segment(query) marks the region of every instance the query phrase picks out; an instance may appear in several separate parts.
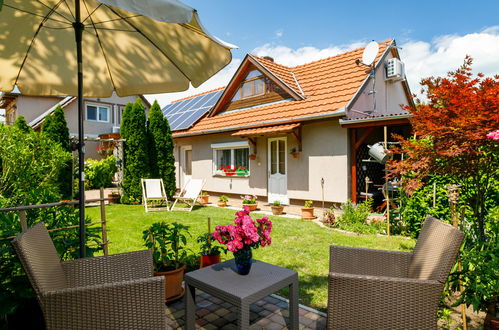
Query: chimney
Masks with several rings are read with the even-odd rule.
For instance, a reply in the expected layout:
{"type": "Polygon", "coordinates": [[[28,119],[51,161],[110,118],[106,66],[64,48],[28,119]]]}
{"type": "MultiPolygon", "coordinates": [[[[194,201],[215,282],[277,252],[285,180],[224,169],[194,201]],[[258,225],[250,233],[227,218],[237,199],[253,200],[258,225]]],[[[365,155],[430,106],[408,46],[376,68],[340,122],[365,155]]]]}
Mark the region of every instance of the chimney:
{"type": "Polygon", "coordinates": [[[272,62],[274,62],[274,58],[270,56],[264,56],[261,58],[268,60],[272,62]]]}

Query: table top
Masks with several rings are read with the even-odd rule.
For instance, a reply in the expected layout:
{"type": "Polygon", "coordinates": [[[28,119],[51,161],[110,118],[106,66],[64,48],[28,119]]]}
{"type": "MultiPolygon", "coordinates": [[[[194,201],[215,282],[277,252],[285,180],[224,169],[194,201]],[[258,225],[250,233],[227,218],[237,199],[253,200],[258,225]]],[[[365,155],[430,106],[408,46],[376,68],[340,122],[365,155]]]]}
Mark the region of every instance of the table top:
{"type": "Polygon", "coordinates": [[[256,260],[253,261],[249,275],[241,275],[237,274],[234,259],[221,263],[217,264],[188,273],[185,276],[186,283],[194,285],[200,289],[206,288],[215,289],[229,294],[238,298],[244,298],[262,292],[274,292],[280,289],[285,285],[297,281],[298,276],[296,271],[270,264],[256,260]]]}

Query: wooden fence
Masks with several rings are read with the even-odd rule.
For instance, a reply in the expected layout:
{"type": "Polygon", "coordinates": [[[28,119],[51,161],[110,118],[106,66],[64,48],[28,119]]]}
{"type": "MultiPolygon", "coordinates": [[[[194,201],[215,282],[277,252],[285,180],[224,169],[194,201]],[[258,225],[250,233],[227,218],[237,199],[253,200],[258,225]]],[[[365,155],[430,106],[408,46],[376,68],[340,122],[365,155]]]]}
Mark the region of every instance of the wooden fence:
{"type": "MultiPolygon", "coordinates": [[[[104,255],[108,256],[108,248],[109,242],[107,236],[107,225],[105,207],[105,202],[116,200],[116,198],[104,198],[104,189],[100,188],[100,197],[97,199],[93,199],[85,200],[85,204],[99,202],[100,210],[100,221],[86,224],[86,226],[96,225],[101,224],[102,243],[93,245],[91,246],[99,245],[103,246],[104,255]]],[[[24,231],[28,229],[26,214],[27,210],[46,208],[69,205],[79,205],[77,199],[72,201],[65,201],[52,203],[33,205],[26,205],[28,206],[21,205],[16,207],[4,208],[0,208],[0,212],[18,212],[22,231],[24,231]]],[[[75,225],[50,229],[49,232],[70,229],[79,227],[79,225],[75,225]]],[[[13,239],[16,236],[6,237],[0,238],[0,241],[13,239]]]]}

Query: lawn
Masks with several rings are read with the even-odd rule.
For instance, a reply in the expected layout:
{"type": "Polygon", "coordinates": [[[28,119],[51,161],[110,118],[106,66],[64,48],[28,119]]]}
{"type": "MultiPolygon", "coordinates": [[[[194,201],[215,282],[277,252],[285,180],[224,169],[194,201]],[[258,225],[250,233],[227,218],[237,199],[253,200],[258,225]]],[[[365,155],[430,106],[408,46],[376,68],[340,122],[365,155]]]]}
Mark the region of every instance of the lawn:
{"type": "MultiPolygon", "coordinates": [[[[280,217],[269,216],[273,224],[272,245],[255,250],[253,254],[254,258],[263,261],[296,270],[299,274],[300,303],[325,311],[327,300],[327,281],[329,253],[329,246],[334,245],[393,250],[411,250],[414,245],[414,240],[396,236],[390,237],[381,237],[373,235],[351,236],[328,228],[324,228],[310,221],[280,217]]],[[[207,218],[211,217],[213,225],[225,225],[233,222],[235,210],[212,207],[197,207],[191,212],[153,212],[145,213],[143,206],[133,205],[110,205],[105,207],[108,221],[109,253],[113,254],[141,249],[145,248],[142,241],[142,231],[148,228],[152,223],[160,221],[177,222],[190,226],[191,239],[189,245],[193,252],[199,253],[199,245],[196,241],[197,236],[207,231],[207,218]]],[[[89,207],[86,214],[97,222],[100,218],[99,207],[89,207]]],[[[259,218],[263,215],[255,212],[253,218],[259,218]]],[[[227,259],[232,259],[232,253],[228,252],[227,259]]]]}

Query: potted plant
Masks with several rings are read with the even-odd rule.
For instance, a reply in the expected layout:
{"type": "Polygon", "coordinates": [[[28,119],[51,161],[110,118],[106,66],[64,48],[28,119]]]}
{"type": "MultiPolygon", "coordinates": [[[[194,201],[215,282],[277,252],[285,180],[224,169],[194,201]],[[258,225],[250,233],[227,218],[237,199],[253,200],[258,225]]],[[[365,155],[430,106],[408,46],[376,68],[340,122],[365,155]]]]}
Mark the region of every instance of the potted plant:
{"type": "Polygon", "coordinates": [[[182,285],[185,267],[185,261],[188,257],[186,246],[187,238],[190,235],[188,231],[189,227],[178,223],[172,223],[158,222],[151,225],[147,230],[143,231],[143,236],[144,244],[147,248],[151,249],[153,253],[154,273],[155,276],[165,276],[165,302],[169,302],[174,301],[180,298],[185,294],[182,285]]]}
{"type": "Polygon", "coordinates": [[[250,160],[256,160],[257,155],[253,153],[254,154],[250,154],[249,157],[250,160]]]}
{"type": "Polygon", "coordinates": [[[301,208],[302,215],[302,219],[306,219],[310,220],[311,219],[315,219],[314,213],[313,202],[310,200],[304,202],[304,206],[305,207],[301,208]]]}
{"type": "Polygon", "coordinates": [[[291,154],[293,158],[299,158],[300,154],[300,153],[294,146],[292,149],[291,147],[290,154],[291,154]]]}
{"type": "Polygon", "coordinates": [[[200,196],[201,204],[205,205],[208,204],[209,204],[209,195],[206,191],[202,191],[201,195],[200,196]]]}
{"type": "Polygon", "coordinates": [[[118,190],[113,190],[108,194],[108,198],[110,198],[112,199],[107,202],[110,204],[118,204],[120,199],[120,195],[118,190]]]}
{"type": "Polygon", "coordinates": [[[249,174],[249,170],[246,168],[242,166],[239,166],[236,171],[236,175],[239,176],[247,176],[249,174]]]}
{"type": "Polygon", "coordinates": [[[201,243],[201,255],[200,268],[206,267],[220,262],[220,256],[221,252],[227,253],[227,249],[218,245],[213,244],[214,239],[211,230],[211,220],[212,219],[208,218],[208,232],[202,235],[198,236],[197,241],[199,243],[201,243]]]}
{"type": "Polygon", "coordinates": [[[224,195],[220,195],[222,196],[219,196],[218,205],[220,207],[225,207],[227,206],[228,198],[228,197],[224,195]]]}
{"type": "Polygon", "coordinates": [[[246,206],[248,206],[250,211],[254,211],[256,210],[258,205],[257,202],[257,196],[253,195],[243,195],[245,196],[240,196],[242,200],[243,207],[246,206]]]}
{"type": "Polygon", "coordinates": [[[284,206],[282,206],[280,201],[274,201],[271,207],[273,215],[281,215],[283,212],[284,206]]]}
{"type": "Polygon", "coordinates": [[[213,236],[219,243],[226,245],[228,250],[234,253],[234,259],[237,273],[241,275],[247,275],[250,271],[252,263],[252,248],[264,247],[271,244],[271,239],[270,234],[272,230],[272,223],[267,217],[263,217],[255,221],[249,216],[250,212],[246,205],[243,211],[238,211],[234,220],[234,224],[223,226],[216,226],[213,236]]]}

